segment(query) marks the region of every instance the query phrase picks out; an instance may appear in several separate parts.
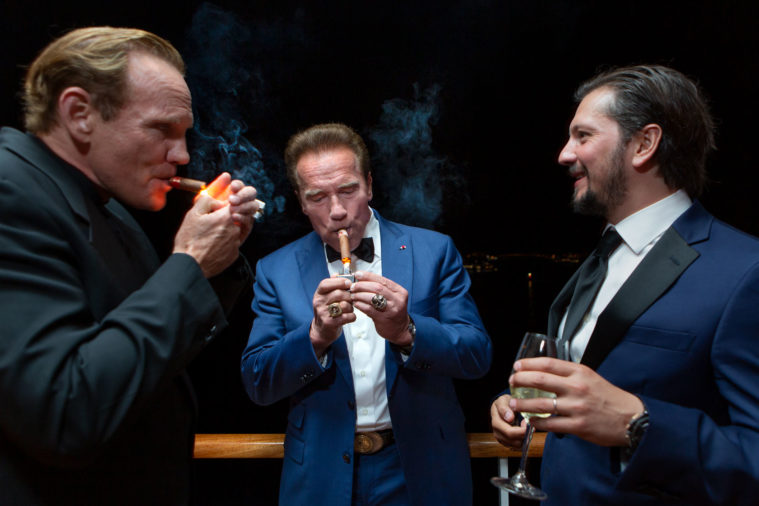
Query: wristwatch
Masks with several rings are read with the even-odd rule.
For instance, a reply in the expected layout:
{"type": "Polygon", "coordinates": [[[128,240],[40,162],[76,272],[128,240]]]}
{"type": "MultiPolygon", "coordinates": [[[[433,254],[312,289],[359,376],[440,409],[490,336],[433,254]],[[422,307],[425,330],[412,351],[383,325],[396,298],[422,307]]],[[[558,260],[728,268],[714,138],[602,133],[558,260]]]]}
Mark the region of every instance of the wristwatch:
{"type": "Polygon", "coordinates": [[[629,447],[625,449],[629,456],[634,452],[648,428],[649,424],[649,414],[645,406],[643,411],[633,416],[627,426],[625,436],[629,447]]]}
{"type": "Polygon", "coordinates": [[[412,338],[412,343],[406,346],[399,347],[400,351],[406,355],[410,355],[412,351],[416,335],[416,328],[413,320],[409,315],[409,323],[407,329],[410,334],[412,338]]]}

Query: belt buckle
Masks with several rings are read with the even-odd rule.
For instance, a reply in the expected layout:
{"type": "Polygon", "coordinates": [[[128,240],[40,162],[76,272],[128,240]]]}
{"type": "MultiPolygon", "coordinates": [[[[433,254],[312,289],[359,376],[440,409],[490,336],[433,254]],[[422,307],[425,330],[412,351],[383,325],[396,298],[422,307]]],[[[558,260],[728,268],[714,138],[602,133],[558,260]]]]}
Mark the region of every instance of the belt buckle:
{"type": "Polygon", "coordinates": [[[383,444],[384,442],[382,436],[376,432],[363,432],[356,434],[354,441],[354,451],[360,454],[369,455],[377,452],[383,448],[383,444]]]}

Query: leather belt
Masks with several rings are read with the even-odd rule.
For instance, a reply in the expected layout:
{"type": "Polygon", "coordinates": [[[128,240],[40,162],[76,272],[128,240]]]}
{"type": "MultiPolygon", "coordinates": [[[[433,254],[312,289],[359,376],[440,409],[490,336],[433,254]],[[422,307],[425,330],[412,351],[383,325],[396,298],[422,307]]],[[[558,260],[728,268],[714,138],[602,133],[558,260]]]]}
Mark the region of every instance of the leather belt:
{"type": "Polygon", "coordinates": [[[356,433],[354,437],[354,451],[359,454],[366,455],[371,455],[394,443],[395,441],[392,429],[387,429],[378,431],[356,433]]]}

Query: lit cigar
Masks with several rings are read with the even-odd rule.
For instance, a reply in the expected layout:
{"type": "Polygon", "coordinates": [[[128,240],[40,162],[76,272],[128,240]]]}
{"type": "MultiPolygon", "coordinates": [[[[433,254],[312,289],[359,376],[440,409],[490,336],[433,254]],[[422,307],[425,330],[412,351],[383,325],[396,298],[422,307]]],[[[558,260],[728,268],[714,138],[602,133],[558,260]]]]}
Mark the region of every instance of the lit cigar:
{"type": "MultiPolygon", "coordinates": [[[[206,190],[207,186],[204,181],[189,178],[179,177],[174,177],[169,180],[169,185],[173,188],[194,193],[200,193],[206,190]]],[[[254,219],[260,219],[263,215],[263,210],[265,206],[264,202],[257,199],[254,201],[258,204],[258,209],[254,215],[254,219]]]]}
{"type": "Polygon", "coordinates": [[[343,264],[343,274],[338,276],[349,278],[353,282],[355,281],[351,269],[351,256],[349,238],[347,231],[341,228],[338,232],[341,260],[343,264]]]}
{"type": "Polygon", "coordinates": [[[206,189],[206,183],[202,181],[188,178],[180,177],[174,177],[170,179],[169,183],[173,188],[181,190],[195,193],[199,193],[206,189]]]}

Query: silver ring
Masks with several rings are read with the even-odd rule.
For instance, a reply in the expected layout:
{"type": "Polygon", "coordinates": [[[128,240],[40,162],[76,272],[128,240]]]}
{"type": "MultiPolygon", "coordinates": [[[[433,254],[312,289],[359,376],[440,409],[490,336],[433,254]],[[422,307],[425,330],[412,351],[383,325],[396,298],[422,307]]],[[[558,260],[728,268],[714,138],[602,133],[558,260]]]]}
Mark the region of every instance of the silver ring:
{"type": "Polygon", "coordinates": [[[334,302],[327,305],[328,310],[329,314],[332,318],[336,318],[340,316],[342,314],[342,310],[340,305],[338,302],[334,302]]]}
{"type": "Polygon", "coordinates": [[[558,415],[558,402],[557,397],[555,397],[551,400],[553,400],[553,413],[554,415],[558,415]]]}
{"type": "Polygon", "coordinates": [[[379,311],[384,311],[387,305],[387,300],[383,295],[379,294],[375,294],[371,299],[371,303],[374,308],[379,311]]]}

